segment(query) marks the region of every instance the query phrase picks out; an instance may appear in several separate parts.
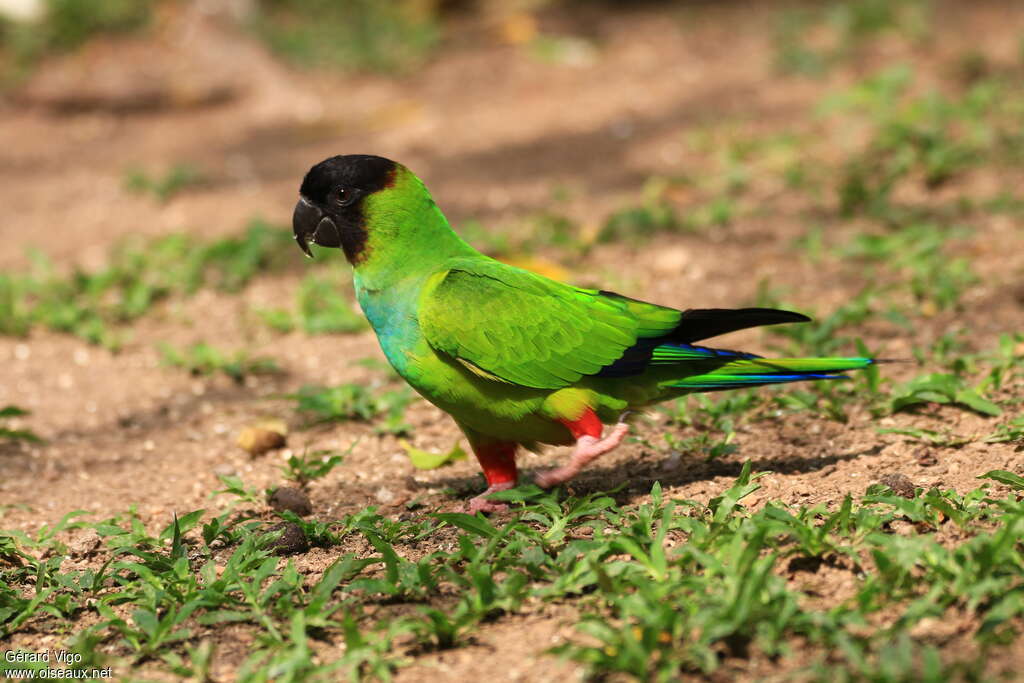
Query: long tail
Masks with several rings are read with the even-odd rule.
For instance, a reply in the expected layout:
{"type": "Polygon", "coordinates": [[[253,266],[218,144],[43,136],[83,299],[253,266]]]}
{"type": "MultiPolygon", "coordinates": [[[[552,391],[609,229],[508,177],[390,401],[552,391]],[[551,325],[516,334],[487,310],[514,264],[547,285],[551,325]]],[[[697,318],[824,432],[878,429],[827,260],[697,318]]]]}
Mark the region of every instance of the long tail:
{"type": "Polygon", "coordinates": [[[794,358],[768,359],[747,353],[680,344],[658,346],[652,354],[650,365],[678,371],[680,375],[662,383],[666,388],[691,389],[695,391],[708,391],[810,380],[823,380],[846,379],[845,371],[867,368],[878,361],[868,358],[794,358]]]}

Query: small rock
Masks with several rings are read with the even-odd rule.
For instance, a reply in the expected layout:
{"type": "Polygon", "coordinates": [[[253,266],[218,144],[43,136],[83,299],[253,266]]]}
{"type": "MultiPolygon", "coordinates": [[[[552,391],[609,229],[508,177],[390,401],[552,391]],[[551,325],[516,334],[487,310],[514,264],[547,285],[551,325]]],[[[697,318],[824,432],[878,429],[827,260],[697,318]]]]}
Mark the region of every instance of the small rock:
{"type": "Polygon", "coordinates": [[[917,462],[920,466],[928,467],[936,465],[938,463],[938,459],[935,454],[931,449],[921,448],[915,455],[917,462]]]}
{"type": "Polygon", "coordinates": [[[660,469],[664,472],[671,472],[677,470],[681,466],[682,454],[677,451],[672,451],[660,464],[660,469]]]}
{"type": "Polygon", "coordinates": [[[260,455],[274,449],[283,447],[286,442],[285,434],[262,427],[247,427],[241,431],[236,441],[237,445],[250,454],[254,456],[260,455]]]}
{"type": "Polygon", "coordinates": [[[101,545],[101,539],[94,529],[85,529],[83,533],[68,544],[68,549],[67,554],[74,558],[88,558],[94,555],[99,549],[101,545]]]}
{"type": "Polygon", "coordinates": [[[904,520],[893,520],[889,526],[890,530],[894,533],[903,536],[909,536],[917,532],[916,526],[913,524],[904,520]]]}
{"type": "Polygon", "coordinates": [[[789,562],[787,568],[790,573],[805,572],[813,574],[817,572],[824,562],[822,558],[818,557],[801,556],[793,557],[789,562]]]}
{"type": "Polygon", "coordinates": [[[395,500],[395,493],[385,487],[381,487],[376,492],[375,496],[378,502],[385,505],[390,503],[395,500]]]}
{"type": "Polygon", "coordinates": [[[237,471],[231,464],[223,463],[212,468],[212,473],[218,476],[237,476],[237,471]]]}
{"type": "Polygon", "coordinates": [[[312,505],[308,496],[303,490],[292,487],[278,487],[268,498],[268,503],[274,510],[283,511],[285,510],[290,511],[300,516],[306,516],[312,513],[312,505]]]}
{"type": "Polygon", "coordinates": [[[890,488],[895,494],[908,499],[913,498],[915,494],[915,486],[907,476],[900,473],[890,473],[882,476],[879,480],[880,483],[890,488]]]}
{"type": "Polygon", "coordinates": [[[1024,284],[1019,284],[1011,289],[1011,294],[1013,298],[1016,302],[1022,306],[1024,306],[1024,284]]]}
{"type": "Polygon", "coordinates": [[[268,548],[278,555],[302,554],[308,551],[310,546],[301,527],[293,522],[282,522],[267,529],[267,533],[281,532],[279,537],[270,543],[268,548]]]}
{"type": "Polygon", "coordinates": [[[13,22],[24,22],[28,23],[37,21],[41,19],[45,16],[47,8],[42,0],[7,0],[4,2],[0,2],[0,16],[13,22]]]}
{"type": "Polygon", "coordinates": [[[684,270],[691,261],[692,257],[688,249],[681,247],[665,249],[658,252],[653,258],[652,266],[655,271],[662,274],[676,274],[684,270]]]}

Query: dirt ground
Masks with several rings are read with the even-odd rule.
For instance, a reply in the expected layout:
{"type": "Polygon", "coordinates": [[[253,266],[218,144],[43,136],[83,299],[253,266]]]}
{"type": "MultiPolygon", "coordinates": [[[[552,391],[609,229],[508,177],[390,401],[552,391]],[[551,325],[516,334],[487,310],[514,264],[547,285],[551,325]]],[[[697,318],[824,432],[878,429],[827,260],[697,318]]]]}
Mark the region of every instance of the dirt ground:
{"type": "MultiPolygon", "coordinates": [[[[643,6],[612,15],[593,8],[550,19],[555,27],[587,32],[602,48],[578,64],[546,64],[496,40],[463,40],[414,74],[398,78],[292,72],[212,17],[189,13],[162,18],[158,42],[104,41],[46,67],[24,96],[0,106],[0,268],[25,269],[29,247],[43,248],[60,267],[99,265],[111,244],[127,236],[190,231],[205,237],[235,234],[254,215],[287,225],[301,176],[311,164],[336,153],[374,153],[398,159],[421,175],[455,226],[472,217],[499,228],[550,204],[553,187],[570,189],[564,211],[584,224],[595,223],[638,194],[650,174],[700,166],[701,153],[684,143],[687,131],[725,122],[752,133],[818,129],[824,146],[832,132],[811,113],[824,92],[909,55],[896,43],[823,81],[777,78],[766,6],[735,2],[685,5],[669,14],[643,6]],[[126,166],[161,169],[185,159],[207,170],[213,182],[161,204],[123,189],[126,166]],[[172,106],[131,107],[140,82],[169,95],[172,106]]],[[[413,468],[396,440],[358,422],[304,430],[284,394],[308,383],[370,382],[383,376],[351,361],[382,357],[372,333],[317,337],[272,332],[246,315],[251,305],[290,307],[302,270],[259,278],[239,296],[203,291],[141,320],[123,350],[115,354],[70,336],[35,329],[27,339],[0,337],[0,405],[14,404],[33,411],[25,423],[46,442],[0,446],[0,498],[3,527],[31,531],[79,508],[99,520],[135,506],[146,523],[162,529],[176,512],[223,507],[217,474],[235,473],[256,488],[280,483],[282,459],[306,447],[343,449],[360,440],[343,464],[310,488],[316,517],[327,520],[371,504],[394,508],[417,496],[429,511],[460,509],[483,484],[475,461],[424,473],[413,468]],[[197,378],[160,364],[158,341],[180,346],[202,340],[275,358],[285,373],[235,384],[226,378],[197,378]],[[265,415],[292,421],[288,449],[253,459],[233,443],[240,429],[265,415]]],[[[973,489],[978,475],[994,468],[1022,472],[1021,455],[1012,445],[975,442],[960,448],[928,447],[874,431],[876,426],[948,427],[960,434],[988,433],[992,422],[963,411],[939,407],[874,423],[866,412],[843,424],[800,415],[752,423],[738,433],[739,453],[707,464],[701,458],[672,457],[633,440],[579,477],[570,487],[578,493],[623,486],[622,500],[641,502],[657,480],[671,497],[707,501],[729,485],[746,459],[770,472],[756,498],[806,504],[835,503],[893,471],[920,485],[973,489]]],[[[826,312],[856,294],[864,284],[857,269],[792,261],[787,245],[808,228],[795,206],[698,235],[664,235],[647,245],[602,245],[579,262],[561,263],[575,281],[682,308],[750,305],[762,279],[788,291],[788,302],[826,312]]],[[[1018,284],[1024,272],[1024,231],[1009,218],[994,218],[975,229],[993,239],[975,242],[974,264],[984,280],[968,291],[966,312],[930,315],[911,336],[880,323],[864,325],[861,333],[883,356],[900,358],[961,324],[972,330],[971,345],[990,349],[1001,332],[1019,330],[1024,308],[1018,284]]],[[[400,681],[449,679],[542,680],[578,673],[578,666],[536,654],[567,637],[574,627],[571,607],[537,605],[535,611],[483,626],[475,644],[448,652],[424,654],[397,674],[400,681]]],[[[1009,2],[947,3],[928,60],[935,70],[985,37],[984,52],[995,62],[1016,60],[1024,13],[1009,2]]],[[[445,451],[461,436],[448,416],[421,400],[409,407],[413,445],[445,451]]],[[[730,336],[727,347],[763,351],[766,336],[755,330],[730,336]]],[[[521,457],[525,472],[557,462],[563,451],[521,457]]],[[[658,419],[640,425],[637,435],[661,444],[658,419]]],[[[885,367],[888,375],[905,378],[925,370],[911,364],[885,367]]],[[[323,567],[332,555],[317,549],[299,563],[323,567]]],[[[18,645],[44,645],[50,636],[16,635],[18,645]]],[[[775,197],[782,188],[755,185],[753,192],[775,197]]],[[[974,175],[967,181],[984,188],[989,179],[974,175]]]]}

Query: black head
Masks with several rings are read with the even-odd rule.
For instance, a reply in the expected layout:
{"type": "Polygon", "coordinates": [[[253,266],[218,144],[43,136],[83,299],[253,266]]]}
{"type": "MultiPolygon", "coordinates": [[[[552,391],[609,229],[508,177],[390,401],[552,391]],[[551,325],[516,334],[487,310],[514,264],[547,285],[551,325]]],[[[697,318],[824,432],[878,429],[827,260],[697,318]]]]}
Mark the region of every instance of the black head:
{"type": "Polygon", "coordinates": [[[301,197],[293,212],[293,229],[295,239],[306,254],[312,256],[308,246],[309,241],[322,246],[342,248],[350,262],[355,263],[359,261],[367,236],[363,211],[363,201],[366,196],[390,186],[398,164],[385,158],[371,155],[344,155],[329,158],[313,166],[304,177],[300,190],[301,197]]]}

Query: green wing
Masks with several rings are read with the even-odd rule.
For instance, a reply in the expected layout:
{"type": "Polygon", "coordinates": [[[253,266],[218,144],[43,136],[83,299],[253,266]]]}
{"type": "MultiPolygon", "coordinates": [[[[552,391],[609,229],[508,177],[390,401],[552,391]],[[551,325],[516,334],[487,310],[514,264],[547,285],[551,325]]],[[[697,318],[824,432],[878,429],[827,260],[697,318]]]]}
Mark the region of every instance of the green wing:
{"type": "Polygon", "coordinates": [[[621,357],[638,339],[662,336],[679,326],[680,311],[601,292],[574,287],[489,259],[459,259],[446,271],[433,276],[424,291],[419,306],[419,326],[431,347],[454,358],[479,375],[514,384],[543,389],[557,389],[571,385],[586,375],[594,375],[621,357]]]}

